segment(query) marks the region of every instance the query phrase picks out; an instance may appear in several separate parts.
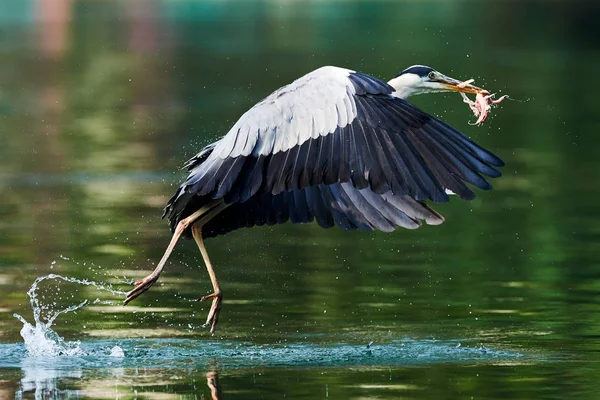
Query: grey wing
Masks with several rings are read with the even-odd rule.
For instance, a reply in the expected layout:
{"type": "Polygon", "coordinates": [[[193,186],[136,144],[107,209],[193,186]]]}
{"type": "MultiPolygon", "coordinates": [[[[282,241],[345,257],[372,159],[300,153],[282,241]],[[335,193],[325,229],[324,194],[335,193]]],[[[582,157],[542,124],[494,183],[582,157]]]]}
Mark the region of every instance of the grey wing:
{"type": "Polygon", "coordinates": [[[339,182],[350,182],[359,189],[369,187],[379,195],[390,191],[396,195],[408,195],[419,201],[429,199],[438,202],[448,201],[447,189],[468,200],[475,196],[465,182],[485,190],[492,187],[483,176],[496,177],[501,174],[493,167],[503,165],[501,160],[455,129],[404,101],[391,95],[393,89],[384,82],[364,74],[336,67],[323,67],[276,91],[244,114],[201,165],[192,170],[184,185],[187,192],[224,200],[229,203],[246,201],[260,190],[276,194],[283,191],[339,182]]]}
{"type": "MultiPolygon", "coordinates": [[[[283,158],[290,165],[299,146],[322,138],[335,131],[340,125],[344,126],[355,117],[354,103],[349,100],[354,94],[354,88],[348,78],[352,71],[335,67],[323,67],[302,77],[290,84],[276,91],[246,112],[219,142],[210,155],[197,169],[191,171],[185,185],[187,191],[202,196],[209,195],[216,199],[225,197],[225,201],[229,203],[246,200],[258,192],[261,187],[272,186],[265,190],[278,191],[285,189],[273,184],[277,177],[285,181],[285,171],[279,170],[276,164],[283,158]],[[264,179],[270,174],[270,183],[264,179]]],[[[296,157],[294,160],[295,174],[301,173],[307,160],[296,157]]],[[[319,149],[313,148],[312,153],[319,149]]]]}

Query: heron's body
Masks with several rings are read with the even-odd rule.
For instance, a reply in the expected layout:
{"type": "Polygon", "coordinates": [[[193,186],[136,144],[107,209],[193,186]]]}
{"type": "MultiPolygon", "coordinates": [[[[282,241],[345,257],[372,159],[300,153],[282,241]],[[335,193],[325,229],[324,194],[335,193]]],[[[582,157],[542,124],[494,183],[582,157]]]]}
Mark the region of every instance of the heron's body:
{"type": "MultiPolygon", "coordinates": [[[[127,300],[137,297],[155,282],[179,235],[193,236],[200,247],[215,287],[214,301],[208,320],[214,330],[220,307],[221,294],[203,243],[203,238],[221,235],[237,228],[287,222],[300,223],[314,221],[326,228],[337,225],[346,230],[354,229],[392,231],[399,227],[413,229],[419,227],[422,221],[433,225],[443,223],[443,218],[426,204],[427,199],[439,204],[447,201],[449,191],[468,201],[475,196],[466,183],[485,190],[492,187],[483,176],[496,177],[501,174],[493,167],[503,165],[501,160],[452,127],[418,109],[404,99],[410,95],[428,91],[439,91],[452,80],[427,67],[417,66],[406,70],[388,83],[358,72],[336,67],[322,67],[277,90],[246,112],[223,138],[206,147],[186,164],[190,174],[164,208],[175,236],[154,274],[139,283],[127,300]]],[[[482,89],[470,86],[470,92],[482,89]]]]}

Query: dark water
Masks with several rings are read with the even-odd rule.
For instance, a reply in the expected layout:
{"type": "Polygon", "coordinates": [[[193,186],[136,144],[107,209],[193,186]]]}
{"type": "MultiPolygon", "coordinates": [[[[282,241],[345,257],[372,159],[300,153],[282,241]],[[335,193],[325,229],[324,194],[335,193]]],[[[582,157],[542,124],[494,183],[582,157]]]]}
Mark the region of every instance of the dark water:
{"type": "Polygon", "coordinates": [[[45,0],[0,2],[0,398],[212,398],[253,398],[428,399],[433,398],[516,399],[598,398],[600,371],[600,291],[598,149],[600,145],[596,71],[600,68],[598,6],[591,2],[469,2],[319,2],[135,1],[131,2],[45,0]],[[428,64],[458,79],[475,78],[478,85],[510,95],[521,102],[504,102],[482,128],[468,125],[473,117],[458,95],[432,95],[414,98],[414,103],[454,125],[503,158],[507,165],[491,192],[481,192],[470,204],[457,199],[436,208],[448,219],[444,225],[388,234],[324,230],[315,225],[252,228],[206,242],[226,296],[218,330],[213,338],[201,327],[209,306],[194,301],[212,290],[194,242],[180,243],[157,286],[124,308],[120,297],[75,283],[44,281],[39,288],[42,316],[89,299],[90,305],[58,317],[52,328],[67,340],[81,340],[81,356],[27,357],[15,312],[32,321],[27,291],[37,277],[51,273],[114,284],[116,289],[129,290],[126,282],[146,275],[160,257],[171,235],[160,217],[162,207],[184,174],[177,169],[202,146],[221,136],[246,109],[278,87],[319,66],[331,64],[360,70],[387,80],[411,64],[428,64]],[[115,345],[122,349],[125,357],[109,357],[115,345]]]}

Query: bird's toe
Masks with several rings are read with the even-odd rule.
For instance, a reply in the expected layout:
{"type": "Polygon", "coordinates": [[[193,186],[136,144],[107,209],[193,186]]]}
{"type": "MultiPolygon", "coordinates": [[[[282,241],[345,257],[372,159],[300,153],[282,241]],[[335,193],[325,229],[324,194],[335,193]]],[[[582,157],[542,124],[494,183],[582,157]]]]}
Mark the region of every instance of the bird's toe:
{"type": "Polygon", "coordinates": [[[220,291],[204,297],[199,301],[209,300],[207,299],[213,299],[213,301],[206,321],[203,327],[205,328],[210,326],[210,333],[214,336],[215,329],[218,322],[219,316],[221,310],[222,300],[222,294],[220,291]]]}
{"type": "Polygon", "coordinates": [[[146,291],[157,281],[158,277],[151,274],[145,278],[134,283],[135,288],[128,292],[124,301],[124,305],[128,304],[131,301],[139,296],[146,291]]]}

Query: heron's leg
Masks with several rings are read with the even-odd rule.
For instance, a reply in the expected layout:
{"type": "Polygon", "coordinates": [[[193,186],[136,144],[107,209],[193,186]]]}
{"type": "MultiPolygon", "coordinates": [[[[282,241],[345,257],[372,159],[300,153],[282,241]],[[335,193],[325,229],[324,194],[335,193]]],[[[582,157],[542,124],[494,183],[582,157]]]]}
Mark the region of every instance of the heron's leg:
{"type": "Polygon", "coordinates": [[[124,303],[125,304],[136,298],[150,288],[158,279],[170,255],[181,235],[192,223],[216,208],[219,208],[218,205],[213,204],[204,207],[182,220],[178,224],[170,242],[163,256],[157,266],[151,274],[140,280],[134,283],[135,288],[128,293],[124,303]]]}
{"type": "Polygon", "coordinates": [[[192,234],[200,250],[212,284],[214,292],[210,295],[204,296],[200,299],[201,302],[206,300],[213,299],[212,304],[204,326],[208,326],[210,323],[210,331],[213,335],[216,326],[221,308],[222,298],[222,293],[211,262],[204,244],[202,236],[202,223],[197,223],[192,226],[192,234]]]}

